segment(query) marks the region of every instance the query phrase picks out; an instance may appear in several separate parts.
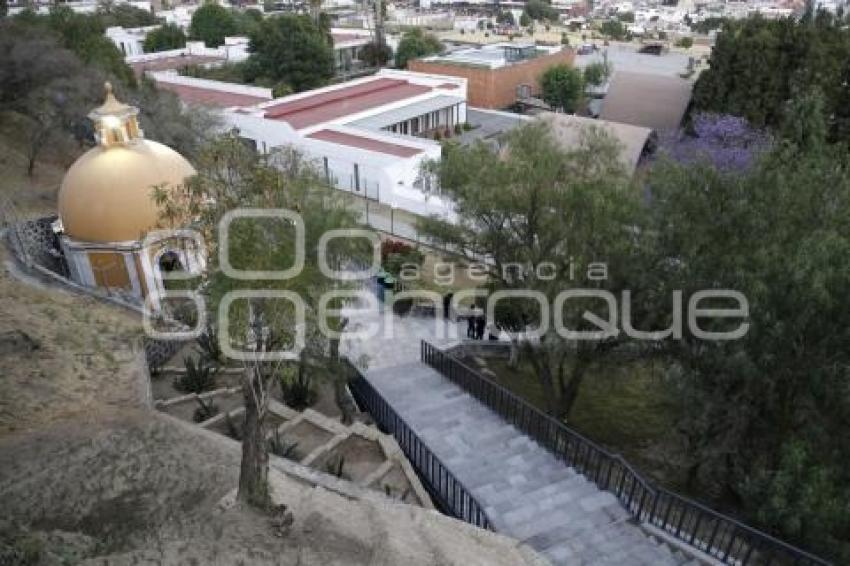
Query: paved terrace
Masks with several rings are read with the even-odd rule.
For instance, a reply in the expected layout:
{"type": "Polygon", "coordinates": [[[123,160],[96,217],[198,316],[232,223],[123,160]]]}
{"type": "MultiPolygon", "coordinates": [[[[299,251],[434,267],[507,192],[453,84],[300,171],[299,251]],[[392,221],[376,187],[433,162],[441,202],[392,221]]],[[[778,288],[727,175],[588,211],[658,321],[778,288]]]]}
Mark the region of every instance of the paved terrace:
{"type": "MultiPolygon", "coordinates": [[[[526,542],[556,564],[631,565],[659,566],[698,563],[650,537],[631,519],[612,494],[601,490],[437,372],[419,361],[420,339],[447,346],[450,338],[437,339],[435,320],[393,317],[394,336],[384,337],[384,316],[376,312],[352,312],[350,330],[354,331],[368,324],[378,324],[382,333],[369,340],[343,338],[342,349],[353,360],[366,356],[370,362],[365,377],[431,450],[471,492],[484,509],[497,531],[526,542]]],[[[466,330],[456,323],[443,323],[443,333],[466,330]]]]}

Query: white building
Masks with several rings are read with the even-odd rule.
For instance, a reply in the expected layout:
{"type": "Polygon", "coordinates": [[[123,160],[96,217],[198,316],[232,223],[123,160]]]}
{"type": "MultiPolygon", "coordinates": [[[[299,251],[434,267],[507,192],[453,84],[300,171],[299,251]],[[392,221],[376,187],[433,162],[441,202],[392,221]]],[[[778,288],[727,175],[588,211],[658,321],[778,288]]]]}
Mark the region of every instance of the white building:
{"type": "Polygon", "coordinates": [[[161,26],[155,25],[136,28],[111,27],[106,30],[105,34],[122,52],[127,57],[136,56],[144,54],[143,44],[149,32],[159,28],[161,26]]]}
{"type": "Polygon", "coordinates": [[[454,134],[455,126],[466,121],[467,84],[465,79],[384,69],[373,76],[285,97],[251,106],[227,109],[223,113],[228,123],[239,130],[241,136],[255,144],[258,150],[265,152],[277,146],[293,145],[313,159],[331,184],[339,189],[420,215],[450,215],[450,205],[438,196],[423,191],[430,182],[420,171],[424,161],[441,157],[441,144],[433,139],[438,131],[440,137],[454,134]]]}

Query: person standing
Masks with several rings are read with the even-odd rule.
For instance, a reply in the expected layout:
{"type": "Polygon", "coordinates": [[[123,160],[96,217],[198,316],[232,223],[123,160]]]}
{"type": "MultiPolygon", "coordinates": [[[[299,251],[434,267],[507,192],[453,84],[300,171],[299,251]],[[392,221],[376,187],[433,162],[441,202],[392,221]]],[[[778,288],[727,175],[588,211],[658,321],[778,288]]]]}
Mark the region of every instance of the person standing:
{"type": "Polygon", "coordinates": [[[486,319],[483,310],[480,309],[475,321],[475,338],[478,340],[482,340],[484,335],[484,331],[486,324],[486,319]]]}

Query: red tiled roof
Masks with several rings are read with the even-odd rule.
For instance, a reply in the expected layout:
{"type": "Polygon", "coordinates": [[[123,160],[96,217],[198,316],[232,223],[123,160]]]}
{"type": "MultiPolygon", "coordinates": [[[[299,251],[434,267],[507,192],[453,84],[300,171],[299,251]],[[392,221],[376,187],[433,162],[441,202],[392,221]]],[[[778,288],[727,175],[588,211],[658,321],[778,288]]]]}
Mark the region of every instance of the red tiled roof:
{"type": "Polygon", "coordinates": [[[368,82],[338,89],[280,104],[266,108],[265,117],[288,122],[293,128],[298,129],[408,98],[431,91],[431,87],[412,84],[407,81],[397,79],[381,78],[368,82]]]}
{"type": "Polygon", "coordinates": [[[373,139],[331,130],[323,129],[306,136],[309,138],[344,145],[361,149],[405,158],[414,156],[423,152],[420,149],[373,139]]]}
{"type": "Polygon", "coordinates": [[[158,88],[172,92],[178,96],[181,100],[187,103],[218,107],[249,106],[270,100],[268,98],[205,88],[164,82],[157,82],[158,88]]]}
{"type": "Polygon", "coordinates": [[[181,56],[176,56],[137,62],[129,64],[138,76],[147,71],[158,71],[178,69],[188,65],[199,65],[216,62],[224,61],[225,59],[220,57],[193,55],[185,55],[181,56]]]}
{"type": "Polygon", "coordinates": [[[331,35],[334,43],[346,42],[361,39],[368,39],[368,37],[360,36],[356,34],[336,33],[331,35]]]}

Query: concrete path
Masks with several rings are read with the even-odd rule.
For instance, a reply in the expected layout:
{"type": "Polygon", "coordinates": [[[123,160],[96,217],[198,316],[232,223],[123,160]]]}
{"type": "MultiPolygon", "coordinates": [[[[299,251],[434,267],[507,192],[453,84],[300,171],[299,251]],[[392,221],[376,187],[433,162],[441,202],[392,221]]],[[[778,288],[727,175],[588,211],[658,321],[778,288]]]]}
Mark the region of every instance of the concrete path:
{"type": "Polygon", "coordinates": [[[419,339],[445,343],[446,339],[436,340],[434,319],[392,318],[392,333],[384,333],[386,321],[381,314],[359,312],[352,320],[352,329],[367,323],[380,325],[383,333],[369,340],[343,339],[343,349],[352,359],[367,356],[370,364],[364,375],[432,451],[470,491],[482,506],[497,531],[527,543],[556,564],[631,565],[657,566],[687,564],[689,558],[648,536],[633,520],[612,494],[601,490],[433,369],[419,362],[419,339]]]}

